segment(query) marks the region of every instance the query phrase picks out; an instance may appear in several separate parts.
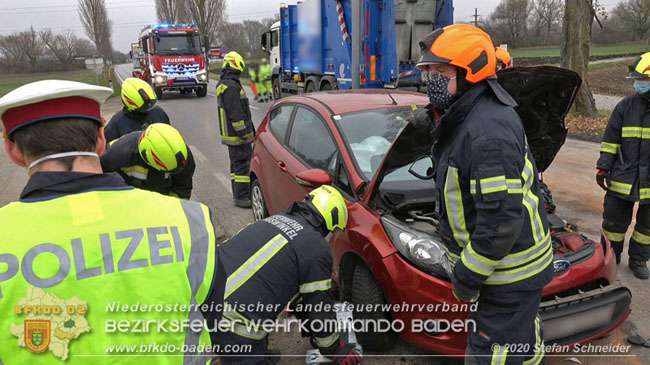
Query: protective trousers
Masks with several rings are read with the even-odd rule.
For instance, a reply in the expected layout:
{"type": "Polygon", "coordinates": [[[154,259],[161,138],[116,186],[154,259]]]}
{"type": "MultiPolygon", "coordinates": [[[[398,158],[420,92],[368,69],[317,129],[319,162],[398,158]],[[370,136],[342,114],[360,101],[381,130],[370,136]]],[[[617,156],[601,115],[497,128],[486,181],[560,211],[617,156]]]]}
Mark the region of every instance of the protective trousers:
{"type": "MultiPolygon", "coordinates": [[[[619,256],[623,249],[626,233],[631,222],[634,208],[635,202],[626,200],[613,196],[608,192],[605,196],[602,229],[606,237],[610,239],[614,252],[619,256]]],[[[640,204],[637,211],[635,228],[629,243],[628,255],[630,260],[635,261],[642,261],[646,262],[650,257],[650,204],[640,204]]]]}
{"type": "Polygon", "coordinates": [[[478,310],[470,313],[468,319],[475,322],[475,330],[469,322],[468,346],[466,350],[465,364],[478,365],[506,365],[517,364],[534,365],[542,363],[544,354],[543,347],[543,333],[541,319],[537,316],[542,294],[542,290],[503,291],[499,293],[499,286],[490,287],[491,293],[485,293],[485,286],[479,298],[478,310]]]}
{"type": "Polygon", "coordinates": [[[268,345],[268,336],[261,340],[248,339],[226,331],[222,331],[217,334],[215,344],[219,346],[219,350],[217,354],[220,358],[220,363],[223,365],[263,365],[267,364],[266,358],[268,345]]]}
{"type": "Polygon", "coordinates": [[[228,148],[230,160],[231,183],[233,195],[233,199],[238,200],[249,199],[250,189],[249,167],[252,156],[252,143],[245,143],[247,144],[235,145],[228,145],[228,148]]]}

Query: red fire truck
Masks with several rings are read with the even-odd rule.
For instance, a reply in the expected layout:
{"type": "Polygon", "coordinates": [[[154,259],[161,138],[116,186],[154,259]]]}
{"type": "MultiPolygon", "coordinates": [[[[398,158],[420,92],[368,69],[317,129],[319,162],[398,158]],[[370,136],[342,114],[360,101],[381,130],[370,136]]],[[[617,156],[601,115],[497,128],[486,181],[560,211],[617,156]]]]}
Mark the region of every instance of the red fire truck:
{"type": "Polygon", "coordinates": [[[207,95],[208,78],[207,65],[199,31],[195,24],[153,24],[144,28],[139,35],[139,43],[144,53],[144,66],[142,70],[133,70],[133,76],[141,78],[151,84],[160,100],[164,91],[177,90],[181,93],[188,93],[195,91],[198,97],[203,97],[207,95]]]}

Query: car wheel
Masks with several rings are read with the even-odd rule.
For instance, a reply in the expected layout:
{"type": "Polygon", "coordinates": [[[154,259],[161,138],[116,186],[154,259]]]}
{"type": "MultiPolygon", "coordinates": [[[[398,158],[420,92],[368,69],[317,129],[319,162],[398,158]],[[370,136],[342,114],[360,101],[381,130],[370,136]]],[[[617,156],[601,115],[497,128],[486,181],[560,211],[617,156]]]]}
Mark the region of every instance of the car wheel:
{"type": "Polygon", "coordinates": [[[280,79],[278,76],[277,78],[273,79],[272,86],[273,96],[274,100],[278,100],[282,98],[282,94],[281,90],[280,79]]]}
{"type": "Polygon", "coordinates": [[[201,87],[195,89],[195,90],[198,97],[205,97],[207,94],[207,86],[203,86],[201,87]]]}
{"type": "Polygon", "coordinates": [[[163,98],[163,93],[162,88],[158,87],[157,87],[154,89],[157,99],[160,100],[163,98]]]}
{"type": "MultiPolygon", "coordinates": [[[[386,302],[384,298],[383,292],[378,282],[375,280],[369,267],[362,262],[356,265],[354,271],[352,285],[352,294],[351,301],[355,308],[354,315],[354,319],[365,320],[371,320],[369,323],[379,320],[390,320],[390,313],[381,311],[358,311],[357,308],[364,308],[369,304],[376,308],[381,308],[386,302]]],[[[397,335],[394,331],[382,332],[373,332],[370,326],[369,331],[356,334],[357,339],[361,344],[365,350],[386,352],[396,345],[397,335]]]]}
{"type": "Polygon", "coordinates": [[[269,216],[264,197],[262,191],[261,186],[258,179],[255,179],[251,185],[251,196],[252,210],[254,217],[254,221],[259,221],[269,216]]]}

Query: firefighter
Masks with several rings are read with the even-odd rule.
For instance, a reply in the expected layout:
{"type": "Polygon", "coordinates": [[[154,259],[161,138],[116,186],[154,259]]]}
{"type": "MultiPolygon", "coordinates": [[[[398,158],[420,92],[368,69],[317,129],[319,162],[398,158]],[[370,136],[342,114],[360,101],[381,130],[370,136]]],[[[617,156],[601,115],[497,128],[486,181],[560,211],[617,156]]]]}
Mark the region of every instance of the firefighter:
{"type": "Polygon", "coordinates": [[[650,174],[649,170],[650,160],[650,51],[637,58],[629,68],[628,78],[634,79],[634,86],[636,93],[621,100],[613,111],[603,137],[597,166],[598,172],[596,176],[598,185],[608,192],[605,196],[602,229],[605,236],[611,241],[617,264],[620,263],[626,232],[631,222],[635,203],[640,201],[636,217],[636,224],[629,243],[628,253],[629,257],[628,266],[638,279],[648,279],[649,273],[646,263],[650,257],[650,174]]]}
{"type": "Polygon", "coordinates": [[[248,70],[251,82],[250,83],[251,89],[255,95],[254,100],[254,101],[258,101],[259,97],[258,85],[259,83],[258,81],[256,68],[257,68],[255,64],[249,64],[248,66],[248,70]]]}
{"type": "MultiPolygon", "coordinates": [[[[246,364],[264,364],[267,353],[267,333],[260,329],[256,330],[249,324],[267,320],[275,320],[288,303],[314,306],[322,305],[325,309],[308,313],[309,321],[336,320],[336,315],[333,309],[334,301],[331,291],[331,272],[333,264],[329,245],[324,237],[336,229],[344,230],[347,222],[347,208],[344,199],[335,188],[324,185],[307,194],[304,202],[295,202],[286,213],[272,216],[248,226],[221,246],[220,259],[223,263],[227,277],[224,301],[223,330],[211,332],[213,342],[222,348],[251,345],[251,351],[244,353],[222,353],[230,355],[221,358],[222,364],[238,363],[245,358],[251,360],[246,364]]],[[[342,341],[338,332],[332,332],[325,329],[311,333],[313,343],[323,355],[340,364],[356,364],[361,362],[361,354],[356,351],[354,345],[342,341]]],[[[322,326],[313,325],[314,329],[322,328],[322,326]]]]}
{"type": "Polygon", "coordinates": [[[222,143],[228,146],[230,161],[230,170],[232,191],[235,205],[244,208],[251,208],[249,168],[252,155],[252,145],[255,135],[255,131],[250,110],[248,99],[240,83],[239,78],[245,67],[244,59],[236,52],[229,52],[224,58],[222,68],[222,74],[216,90],[218,109],[219,127],[222,143]]]}
{"type": "Polygon", "coordinates": [[[271,101],[273,100],[272,89],[272,81],[271,83],[272,71],[271,66],[266,58],[262,58],[260,68],[259,82],[264,85],[264,102],[271,101]]]}
{"type": "MultiPolygon", "coordinates": [[[[208,331],[189,330],[160,332],[153,329],[144,334],[130,328],[125,332],[109,328],[111,323],[131,323],[161,318],[160,313],[142,311],[125,313],[119,310],[108,312],[107,305],[138,304],[169,306],[199,304],[218,309],[223,302],[224,274],[218,267],[218,250],[208,208],[201,204],[172,198],[126,186],[116,173],[103,173],[98,156],[103,154],[106,144],[99,105],[114,93],[112,89],[70,81],[44,80],[22,86],[0,98],[0,117],[5,128],[5,150],[16,165],[27,169],[28,181],[17,201],[0,208],[0,325],[0,362],[7,364],[54,363],[86,364],[90,361],[79,354],[107,355],[108,361],[129,364],[176,364],[205,362],[205,357],[196,356],[196,345],[209,345],[208,331]],[[147,342],[177,346],[168,357],[111,358],[105,346],[140,346],[144,335],[147,342]],[[184,357],[181,349],[185,344],[187,349],[184,357]]],[[[166,322],[201,319],[201,312],[183,309],[176,312],[164,312],[166,322]]],[[[217,311],[210,311],[209,318],[221,319],[217,311]]]]}
{"type": "Polygon", "coordinates": [[[100,159],[103,170],[107,172],[118,172],[129,185],[151,191],[188,200],[191,196],[193,175],[195,170],[195,163],[191,152],[180,133],[170,125],[159,123],[151,124],[144,132],[132,132],[112,142],[106,152],[100,159]]]}
{"type": "Polygon", "coordinates": [[[496,47],[495,52],[496,59],[497,65],[496,67],[498,71],[502,69],[507,69],[513,67],[513,64],[511,56],[507,50],[501,47],[496,47]]]}
{"type": "Polygon", "coordinates": [[[445,27],[428,34],[420,43],[422,54],[416,66],[428,72],[427,89],[430,101],[425,120],[434,137],[433,153],[437,166],[435,181],[439,197],[436,211],[440,219],[440,233],[453,268],[452,280],[454,297],[461,302],[478,302],[478,310],[468,315],[476,324],[476,331],[468,333],[468,346],[466,350],[466,363],[475,364],[539,364],[543,358],[541,323],[537,314],[544,286],[551,281],[553,274],[553,251],[536,166],[527,144],[522,122],[513,108],[516,104],[509,94],[496,83],[496,64],[495,49],[488,34],[474,26],[458,24],[445,27]]]}
{"type": "Polygon", "coordinates": [[[112,117],[105,130],[106,139],[109,143],[114,140],[126,134],[136,131],[144,130],[149,125],[155,123],[161,123],[170,124],[169,118],[165,111],[160,107],[156,105],[157,101],[157,97],[154,91],[149,84],[138,78],[128,78],[122,83],[121,90],[121,98],[124,105],[123,109],[112,117]]]}

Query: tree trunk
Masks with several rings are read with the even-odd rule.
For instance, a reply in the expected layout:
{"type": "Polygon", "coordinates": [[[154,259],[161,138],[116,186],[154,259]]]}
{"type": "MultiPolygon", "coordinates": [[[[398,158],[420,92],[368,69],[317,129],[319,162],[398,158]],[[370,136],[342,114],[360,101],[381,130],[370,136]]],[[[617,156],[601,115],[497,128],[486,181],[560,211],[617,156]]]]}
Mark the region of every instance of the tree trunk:
{"type": "Polygon", "coordinates": [[[561,63],[562,67],[570,69],[579,74],[583,81],[582,86],[579,91],[573,109],[573,111],[582,116],[591,117],[599,116],[596,108],[594,98],[588,83],[587,72],[591,39],[591,32],[593,19],[595,14],[592,4],[592,0],[566,0],[565,10],[563,24],[563,35],[564,37],[561,50],[561,63]]]}

